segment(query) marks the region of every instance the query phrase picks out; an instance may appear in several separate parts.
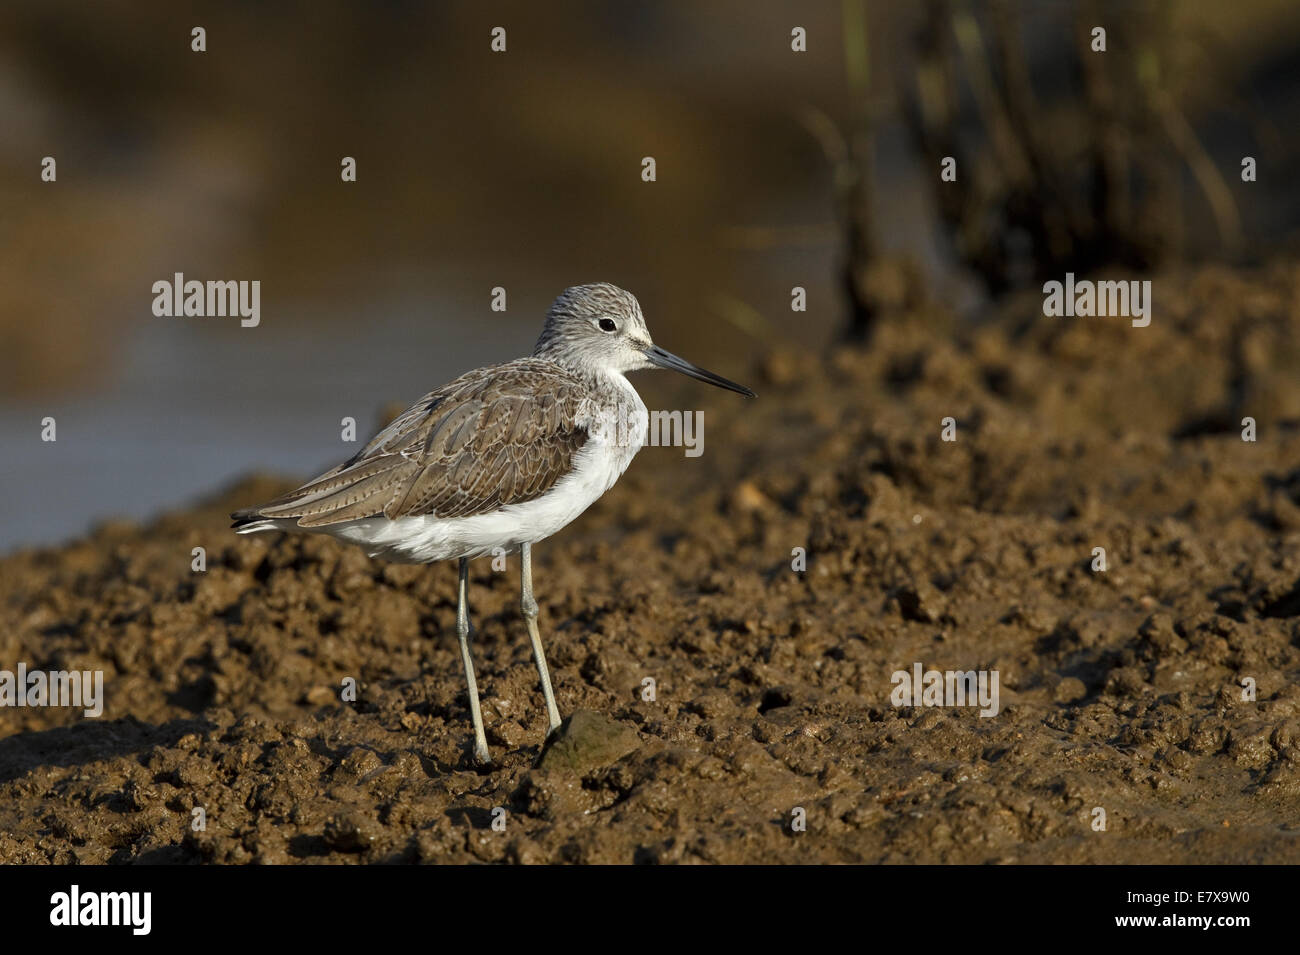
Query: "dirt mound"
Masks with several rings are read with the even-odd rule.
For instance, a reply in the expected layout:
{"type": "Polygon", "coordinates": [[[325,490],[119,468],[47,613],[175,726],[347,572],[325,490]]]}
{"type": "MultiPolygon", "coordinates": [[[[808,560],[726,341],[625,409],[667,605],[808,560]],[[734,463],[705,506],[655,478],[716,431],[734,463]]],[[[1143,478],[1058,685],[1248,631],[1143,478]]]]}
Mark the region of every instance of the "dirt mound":
{"type": "Polygon", "coordinates": [[[147,527],[109,526],[64,549],[26,552],[0,561],[0,667],[104,670],[106,704],[99,720],[58,708],[0,709],[0,861],[1143,862],[1293,862],[1300,853],[1300,272],[1289,262],[1249,275],[1217,269],[1155,277],[1151,327],[1116,319],[1047,319],[1032,295],[980,327],[955,329],[938,309],[881,325],[871,345],[818,360],[791,350],[765,358],[759,400],[743,407],[689,389],[682,399],[708,408],[705,455],[648,447],[621,482],[582,519],[536,550],[538,601],[565,731],[543,755],[545,715],[517,606],[517,561],[503,574],[474,561],[471,600],[479,680],[495,767],[476,772],[454,634],[455,566],[385,566],[324,538],[234,537],[224,515],[288,486],[258,479],[147,527]],[[997,672],[1001,697],[995,717],[969,707],[893,706],[894,672],[924,669],[997,672]],[[206,548],[207,571],[191,572],[192,547],[206,548]],[[346,679],[357,681],[356,702],[339,700],[346,679]],[[1258,441],[1241,439],[1246,416],[1255,419],[1258,441]]]}

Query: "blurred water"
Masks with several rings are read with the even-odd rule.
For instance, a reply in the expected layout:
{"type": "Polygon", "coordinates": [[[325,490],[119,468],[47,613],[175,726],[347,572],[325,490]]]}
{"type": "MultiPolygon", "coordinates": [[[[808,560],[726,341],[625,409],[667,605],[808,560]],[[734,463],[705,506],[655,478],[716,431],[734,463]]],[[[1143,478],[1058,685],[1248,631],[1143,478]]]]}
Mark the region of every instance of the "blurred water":
{"type": "Polygon", "coordinates": [[[357,448],[340,440],[340,419],[355,417],[359,442],[369,438],[386,401],[410,402],[463,371],[530,352],[540,326],[536,316],[526,319],[520,310],[490,313],[484,299],[473,304],[394,302],[370,305],[346,315],[324,313],[317,306],[299,316],[278,315],[263,301],[262,325],[245,329],[234,319],[162,319],[151,316],[132,323],[121,361],[103,387],[72,400],[7,403],[0,411],[0,442],[6,450],[0,465],[0,553],[28,544],[52,544],[80,534],[95,520],[110,517],[147,518],[251,471],[271,471],[305,478],[357,448]],[[47,415],[57,420],[57,442],[40,441],[40,421],[47,415]]]}

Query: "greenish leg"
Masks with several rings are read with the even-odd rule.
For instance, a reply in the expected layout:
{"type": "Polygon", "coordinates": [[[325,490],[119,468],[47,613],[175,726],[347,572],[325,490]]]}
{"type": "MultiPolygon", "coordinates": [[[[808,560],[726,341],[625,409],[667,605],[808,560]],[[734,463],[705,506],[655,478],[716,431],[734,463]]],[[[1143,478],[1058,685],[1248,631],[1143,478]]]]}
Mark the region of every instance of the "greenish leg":
{"type": "Polygon", "coordinates": [[[467,595],[469,558],[460,558],[459,575],[457,621],[457,633],[467,685],[471,714],[475,737],[474,758],[480,764],[485,765],[491,763],[483,726],[478,690],[469,646],[470,626],[468,616],[467,595]]]}
{"type": "Polygon", "coordinates": [[[547,709],[549,725],[548,736],[558,728],[561,722],[556,704],[537,624],[538,608],[533,592],[531,561],[531,543],[523,543],[521,549],[521,610],[528,628],[529,635],[547,709]]]}

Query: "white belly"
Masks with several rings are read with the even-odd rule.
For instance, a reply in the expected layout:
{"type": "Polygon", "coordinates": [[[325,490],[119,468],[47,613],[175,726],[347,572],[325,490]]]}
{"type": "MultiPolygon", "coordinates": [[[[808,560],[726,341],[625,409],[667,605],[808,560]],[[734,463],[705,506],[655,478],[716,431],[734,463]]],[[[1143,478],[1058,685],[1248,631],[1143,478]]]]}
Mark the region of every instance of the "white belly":
{"type": "Polygon", "coordinates": [[[363,547],[369,555],[393,561],[418,563],[493,554],[498,548],[507,553],[516,551],[523,542],[534,543],[549,537],[574,520],[613,485],[626,468],[635,452],[625,455],[607,445],[587,445],[575,459],[576,467],[545,494],[532,501],[509,505],[489,513],[460,518],[442,519],[434,517],[370,518],[320,530],[363,547]]]}

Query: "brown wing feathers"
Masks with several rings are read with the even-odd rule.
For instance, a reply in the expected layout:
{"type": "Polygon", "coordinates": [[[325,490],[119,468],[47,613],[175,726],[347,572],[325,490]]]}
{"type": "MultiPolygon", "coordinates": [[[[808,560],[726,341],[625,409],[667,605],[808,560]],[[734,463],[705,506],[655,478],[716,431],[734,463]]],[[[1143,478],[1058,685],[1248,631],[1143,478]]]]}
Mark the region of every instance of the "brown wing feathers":
{"type": "Polygon", "coordinates": [[[309,528],[369,517],[433,516],[443,518],[463,517],[538,498],[573,467],[573,458],[587,441],[587,431],[572,424],[585,393],[579,381],[547,361],[523,360],[468,374],[426,397],[394,421],[351,460],[298,489],[257,508],[232,514],[238,524],[261,519],[296,519],[300,527],[309,528]]]}

